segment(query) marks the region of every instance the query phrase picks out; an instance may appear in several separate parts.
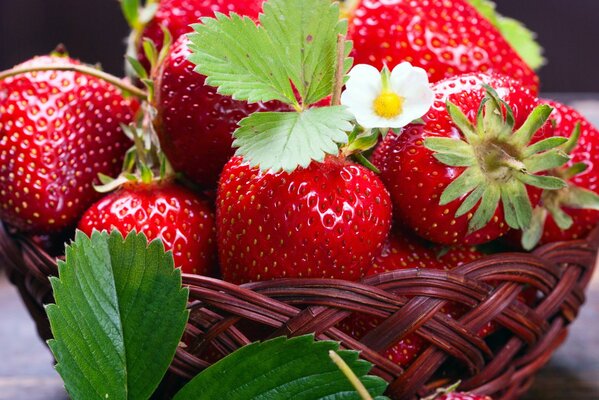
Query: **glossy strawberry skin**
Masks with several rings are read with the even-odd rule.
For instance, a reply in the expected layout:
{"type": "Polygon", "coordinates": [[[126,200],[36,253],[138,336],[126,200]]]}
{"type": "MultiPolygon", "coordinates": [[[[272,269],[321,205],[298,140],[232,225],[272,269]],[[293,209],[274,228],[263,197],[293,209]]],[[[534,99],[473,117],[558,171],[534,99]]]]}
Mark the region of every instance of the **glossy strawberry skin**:
{"type": "MultiPolygon", "coordinates": [[[[426,245],[424,241],[401,232],[393,232],[385,244],[381,252],[375,259],[372,266],[367,272],[367,276],[377,275],[382,273],[413,268],[448,270],[481,258],[482,254],[471,247],[460,247],[451,249],[441,257],[437,256],[442,247],[431,247],[426,245]]],[[[410,334],[385,351],[383,355],[392,361],[403,367],[409,366],[414,360],[426,347],[428,341],[415,334],[410,334]]],[[[359,340],[381,323],[380,318],[364,315],[354,315],[340,323],[339,328],[353,337],[359,340]]],[[[454,304],[448,304],[441,311],[451,318],[459,318],[466,310],[465,308],[454,304]]],[[[481,336],[487,336],[495,329],[489,324],[481,331],[481,336]]]]}
{"type": "MultiPolygon", "coordinates": [[[[599,131],[577,111],[563,104],[551,101],[543,101],[555,108],[547,125],[552,125],[555,135],[569,137],[575,129],[577,122],[581,123],[581,133],[578,145],[571,154],[572,158],[568,165],[582,162],[588,165],[588,169],[570,180],[573,185],[599,193],[599,146],[599,131]]],[[[558,227],[552,217],[548,215],[540,244],[548,243],[557,241],[572,240],[586,237],[599,223],[599,211],[584,209],[576,209],[564,207],[564,211],[573,218],[574,224],[570,229],[563,231],[558,227]]]]}
{"type": "MultiPolygon", "coordinates": [[[[435,103],[431,109],[423,118],[424,124],[413,124],[406,127],[401,135],[389,134],[376,150],[372,160],[381,171],[381,177],[389,190],[393,201],[396,222],[411,229],[420,236],[435,243],[450,245],[476,245],[493,240],[505,234],[509,229],[503,214],[503,208],[499,206],[489,224],[482,229],[467,235],[470,213],[455,219],[455,214],[463,199],[459,199],[444,206],[440,206],[440,197],[447,186],[465,170],[461,167],[449,167],[436,160],[432,152],[424,146],[424,140],[429,137],[459,137],[461,134],[451,120],[446,108],[446,101],[449,100],[459,107],[471,121],[475,121],[476,113],[485,94],[483,84],[487,84],[496,89],[498,93],[513,109],[516,122],[516,126],[520,126],[538,103],[536,97],[518,83],[506,77],[494,76],[482,74],[467,74],[442,81],[433,86],[435,94],[435,103]]],[[[538,202],[541,191],[530,188],[529,192],[534,206],[538,202]]]]}
{"type": "Polygon", "coordinates": [[[159,79],[156,104],[158,113],[155,124],[162,148],[176,171],[184,173],[190,180],[204,188],[215,188],[224,164],[234,155],[233,142],[233,134],[240,120],[257,111],[274,111],[288,108],[281,103],[275,102],[250,104],[217,94],[215,87],[205,86],[205,77],[194,71],[194,65],[187,59],[191,53],[187,46],[189,42],[184,36],[178,40],[171,50],[159,79]]]}
{"type": "Polygon", "coordinates": [[[392,68],[404,60],[427,70],[432,83],[456,75],[475,72],[497,73],[513,77],[534,93],[538,92],[539,80],[537,76],[503,38],[501,34],[465,0],[390,0],[362,0],[350,19],[349,36],[354,42],[353,56],[356,64],[371,64],[380,69],[385,63],[392,68]]]}
{"type": "MultiPolygon", "coordinates": [[[[75,224],[87,207],[100,197],[93,187],[97,180],[98,173],[115,176],[120,172],[124,155],[131,144],[120,128],[120,124],[129,124],[133,119],[137,109],[137,103],[123,98],[120,92],[107,82],[75,72],[63,71],[48,71],[23,74],[0,81],[0,204],[0,218],[21,230],[42,234],[56,232],[75,224]]],[[[46,66],[58,63],[80,64],[76,61],[65,57],[45,56],[32,59],[21,66],[46,66]]]]}
{"type": "Polygon", "coordinates": [[[84,215],[79,223],[78,228],[90,236],[94,229],[110,231],[117,229],[121,234],[126,235],[133,230],[145,233],[149,240],[161,239],[167,250],[172,250],[176,267],[181,267],[183,273],[211,275],[214,271],[216,249],[214,215],[207,203],[192,192],[174,184],[166,182],[149,184],[137,183],[129,183],[117,191],[109,194],[91,207],[84,215]]]}
{"type": "Polygon", "coordinates": [[[137,53],[139,59],[148,70],[149,64],[145,56],[142,48],[143,40],[148,39],[152,40],[159,50],[162,47],[164,36],[161,26],[167,29],[171,34],[173,41],[186,34],[192,32],[191,25],[199,22],[200,18],[205,17],[213,17],[216,11],[227,15],[233,12],[256,20],[262,9],[263,0],[160,0],[158,8],[153,18],[145,27],[137,44],[137,53]]]}
{"type": "Polygon", "coordinates": [[[375,174],[362,167],[337,158],[328,158],[325,163],[312,162],[307,168],[300,168],[291,173],[261,173],[238,157],[233,157],[225,167],[219,185],[217,204],[217,238],[219,246],[219,257],[224,279],[236,283],[294,277],[311,278],[333,278],[355,280],[363,276],[388,234],[391,220],[391,205],[388,192],[375,174]]]}

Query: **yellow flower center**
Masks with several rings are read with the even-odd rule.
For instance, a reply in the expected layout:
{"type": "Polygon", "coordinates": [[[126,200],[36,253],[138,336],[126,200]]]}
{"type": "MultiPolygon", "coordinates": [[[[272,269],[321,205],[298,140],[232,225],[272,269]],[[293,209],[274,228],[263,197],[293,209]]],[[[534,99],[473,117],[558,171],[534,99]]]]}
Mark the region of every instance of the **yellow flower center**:
{"type": "Polygon", "coordinates": [[[395,93],[391,91],[385,90],[375,99],[373,105],[375,113],[379,116],[387,119],[391,119],[400,116],[403,110],[403,106],[405,99],[401,97],[395,93]]]}

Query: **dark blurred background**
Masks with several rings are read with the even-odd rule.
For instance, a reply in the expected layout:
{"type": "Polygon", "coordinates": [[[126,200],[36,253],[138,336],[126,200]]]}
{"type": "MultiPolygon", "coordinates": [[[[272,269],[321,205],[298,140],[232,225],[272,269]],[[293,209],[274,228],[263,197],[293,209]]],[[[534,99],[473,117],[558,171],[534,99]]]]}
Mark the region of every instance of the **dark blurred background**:
{"type": "MultiPolygon", "coordinates": [[[[34,55],[50,51],[59,43],[64,43],[72,55],[90,63],[101,63],[108,72],[120,74],[123,68],[124,39],[129,31],[121,16],[118,0],[0,0],[0,69],[6,69],[34,55]]],[[[544,92],[599,92],[599,0],[495,0],[501,13],[520,19],[538,34],[539,39],[545,48],[545,55],[549,62],[540,72],[544,92]]]]}

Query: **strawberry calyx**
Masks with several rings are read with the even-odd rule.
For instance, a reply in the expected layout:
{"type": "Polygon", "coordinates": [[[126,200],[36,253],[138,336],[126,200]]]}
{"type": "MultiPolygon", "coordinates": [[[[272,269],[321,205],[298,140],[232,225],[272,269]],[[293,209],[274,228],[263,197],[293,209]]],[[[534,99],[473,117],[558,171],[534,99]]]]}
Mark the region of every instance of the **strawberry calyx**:
{"type": "Polygon", "coordinates": [[[511,107],[499,97],[495,90],[485,84],[486,95],[481,102],[474,124],[469,120],[461,109],[448,100],[447,110],[456,127],[461,131],[462,138],[431,137],[425,140],[424,146],[433,152],[435,159],[448,166],[465,168],[462,174],[447,186],[440,199],[440,204],[445,205],[458,199],[462,202],[456,213],[456,218],[470,213],[469,234],[478,231],[488,224],[501,202],[506,221],[511,228],[522,230],[529,226],[532,218],[533,210],[527,190],[527,186],[548,190],[557,190],[566,187],[566,183],[560,177],[539,174],[564,165],[570,158],[560,147],[569,140],[563,137],[553,137],[531,144],[532,138],[548,119],[553,109],[545,104],[535,108],[521,127],[515,130],[515,119],[511,107]],[[478,205],[475,212],[471,212],[478,205]]]}
{"type": "MultiPolygon", "coordinates": [[[[532,250],[539,242],[542,236],[547,218],[550,214],[557,225],[561,230],[567,230],[571,228],[574,223],[573,218],[563,208],[578,209],[586,209],[599,211],[599,195],[590,190],[582,188],[572,183],[571,179],[580,174],[584,173],[588,168],[588,164],[581,162],[568,166],[562,166],[551,171],[548,173],[565,181],[567,186],[558,190],[546,190],[542,193],[540,205],[535,208],[530,225],[523,230],[522,241],[522,245],[525,250],[532,250]]],[[[581,133],[581,125],[579,121],[576,126],[569,140],[562,146],[562,150],[567,154],[571,154],[578,144],[581,133]]]]}

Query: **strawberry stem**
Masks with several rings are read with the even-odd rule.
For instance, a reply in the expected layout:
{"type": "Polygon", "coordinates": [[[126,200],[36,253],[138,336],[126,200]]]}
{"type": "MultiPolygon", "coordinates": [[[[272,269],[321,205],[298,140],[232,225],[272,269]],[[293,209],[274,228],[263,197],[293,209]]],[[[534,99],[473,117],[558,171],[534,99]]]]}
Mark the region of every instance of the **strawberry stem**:
{"type": "Polygon", "coordinates": [[[343,359],[334,351],[330,349],[329,355],[332,360],[343,373],[347,378],[358,393],[362,400],[373,400],[370,394],[366,388],[360,380],[343,359]]]}
{"type": "Polygon", "coordinates": [[[54,64],[56,65],[24,67],[15,67],[11,69],[0,72],[0,80],[2,80],[18,75],[35,72],[52,71],[70,71],[77,72],[103,80],[128,93],[143,100],[147,99],[147,93],[143,90],[138,88],[131,84],[125,82],[117,77],[92,67],[83,65],[61,64],[54,64]]]}
{"type": "Polygon", "coordinates": [[[339,34],[337,40],[337,59],[335,75],[332,98],[331,103],[332,106],[338,106],[342,103],[340,101],[341,97],[342,89],[344,85],[345,67],[345,48],[346,40],[345,35],[339,34]]]}

